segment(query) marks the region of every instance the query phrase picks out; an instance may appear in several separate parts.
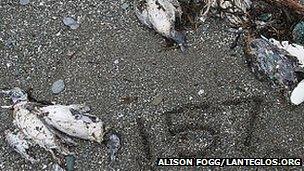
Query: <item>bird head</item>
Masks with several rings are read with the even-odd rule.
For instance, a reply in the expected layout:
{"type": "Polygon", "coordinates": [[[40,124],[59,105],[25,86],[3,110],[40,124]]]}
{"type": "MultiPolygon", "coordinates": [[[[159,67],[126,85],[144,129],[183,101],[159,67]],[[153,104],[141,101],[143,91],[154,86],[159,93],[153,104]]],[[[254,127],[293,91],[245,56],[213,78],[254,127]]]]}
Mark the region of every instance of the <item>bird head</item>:
{"type": "Polygon", "coordinates": [[[10,97],[14,104],[15,103],[22,101],[27,101],[28,99],[28,93],[27,95],[26,91],[23,90],[18,87],[16,87],[10,90],[2,90],[1,89],[0,94],[3,94],[10,97]]]}

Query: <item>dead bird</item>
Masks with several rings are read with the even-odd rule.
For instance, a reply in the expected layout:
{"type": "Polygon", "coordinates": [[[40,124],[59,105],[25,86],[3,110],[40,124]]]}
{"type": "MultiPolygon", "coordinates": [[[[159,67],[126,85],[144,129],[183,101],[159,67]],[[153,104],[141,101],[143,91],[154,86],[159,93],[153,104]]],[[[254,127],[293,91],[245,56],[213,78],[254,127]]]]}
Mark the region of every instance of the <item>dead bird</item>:
{"type": "Polygon", "coordinates": [[[29,148],[29,143],[26,139],[25,141],[25,136],[22,132],[18,131],[19,130],[13,132],[9,130],[5,130],[5,139],[6,141],[9,145],[11,147],[24,158],[32,163],[32,164],[37,162],[37,160],[30,156],[27,152],[27,151],[29,148]]]}
{"type": "MultiPolygon", "coordinates": [[[[65,136],[64,134],[74,137],[94,141],[100,143],[103,139],[104,132],[105,130],[103,122],[97,117],[89,114],[90,109],[88,106],[75,104],[71,105],[50,104],[46,105],[46,103],[39,103],[39,101],[32,102],[28,100],[29,97],[27,93],[19,88],[16,88],[8,92],[12,94],[11,98],[15,104],[17,101],[23,104],[18,110],[27,110],[27,115],[39,120],[39,124],[44,126],[49,131],[62,139],[66,142],[72,144],[74,143],[70,138],[65,136]]],[[[14,108],[18,106],[14,105],[14,107],[14,108]]]]}
{"type": "MultiPolygon", "coordinates": [[[[303,74],[303,70],[301,70],[299,62],[295,56],[293,56],[285,50],[279,48],[275,45],[271,43],[268,39],[264,38],[259,38],[251,40],[247,41],[247,46],[245,51],[247,55],[247,61],[252,70],[256,75],[260,79],[269,79],[272,83],[273,87],[278,88],[285,91],[288,96],[292,90],[297,86],[299,81],[303,78],[299,77],[303,74]]],[[[304,94],[300,95],[296,92],[296,97],[293,91],[293,95],[290,101],[295,104],[299,104],[299,98],[303,98],[304,94]]],[[[303,92],[299,88],[294,91],[299,92],[303,92]]],[[[299,87],[303,87],[302,85],[299,87]]]]}
{"type": "Polygon", "coordinates": [[[17,127],[19,132],[17,137],[13,135],[8,132],[8,136],[7,139],[9,144],[15,141],[13,140],[19,141],[23,144],[20,148],[21,155],[30,160],[29,156],[24,155],[22,148],[27,148],[26,144],[31,145],[38,145],[51,153],[54,159],[61,161],[56,156],[54,150],[64,155],[70,154],[71,153],[58,142],[58,139],[38,117],[33,111],[35,106],[28,101],[27,93],[19,88],[15,88],[7,91],[0,91],[4,94],[9,96],[13,102],[13,106],[8,106],[13,109],[13,119],[14,117],[13,124],[17,127]],[[21,138],[21,135],[24,136],[24,138],[21,138]],[[23,143],[26,141],[28,143],[23,143]]]}
{"type": "Polygon", "coordinates": [[[298,83],[296,87],[292,90],[291,94],[290,99],[293,104],[298,105],[304,102],[304,78],[303,74],[304,70],[304,47],[295,43],[291,44],[287,41],[283,41],[281,42],[273,38],[272,38],[268,41],[277,47],[284,50],[291,56],[292,56],[296,57],[299,63],[299,68],[297,73],[303,75],[298,76],[299,80],[303,80],[299,83],[298,83]]]}
{"type": "Polygon", "coordinates": [[[137,0],[135,3],[135,9],[136,15],[141,23],[150,28],[155,30],[158,33],[165,37],[174,41],[179,45],[182,52],[186,52],[186,36],[184,32],[182,31],[178,31],[175,26],[178,21],[176,21],[181,19],[182,11],[179,2],[176,0],[137,0]]]}
{"type": "Polygon", "coordinates": [[[278,48],[269,42],[269,41],[262,38],[257,38],[259,39],[254,39],[248,42],[246,49],[247,56],[247,60],[253,72],[259,76],[268,78],[274,85],[284,88],[291,91],[298,82],[297,75],[296,77],[295,69],[299,66],[298,62],[295,58],[288,56],[287,52],[283,50],[278,48]]]}
{"type": "Polygon", "coordinates": [[[104,123],[97,117],[88,113],[90,110],[89,106],[75,104],[71,105],[61,105],[51,105],[39,108],[40,111],[38,115],[42,117],[48,125],[70,136],[93,141],[100,143],[102,142],[105,131],[104,123]]]}

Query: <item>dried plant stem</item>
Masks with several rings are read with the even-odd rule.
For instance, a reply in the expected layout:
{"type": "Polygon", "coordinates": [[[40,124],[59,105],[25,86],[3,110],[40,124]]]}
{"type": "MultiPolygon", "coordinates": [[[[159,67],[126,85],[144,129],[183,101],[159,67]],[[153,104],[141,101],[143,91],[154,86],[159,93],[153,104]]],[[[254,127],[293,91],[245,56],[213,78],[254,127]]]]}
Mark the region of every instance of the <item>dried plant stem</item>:
{"type": "Polygon", "coordinates": [[[304,15],[304,6],[301,4],[296,0],[265,0],[263,1],[276,5],[280,5],[278,6],[289,8],[291,10],[293,10],[302,15],[304,15]]]}
{"type": "MultiPolygon", "coordinates": [[[[215,0],[207,0],[207,2],[202,11],[201,12],[201,20],[204,21],[206,20],[204,19],[206,19],[208,14],[210,10],[210,8],[212,4],[215,0]]],[[[202,1],[206,2],[204,0],[202,1]]]]}

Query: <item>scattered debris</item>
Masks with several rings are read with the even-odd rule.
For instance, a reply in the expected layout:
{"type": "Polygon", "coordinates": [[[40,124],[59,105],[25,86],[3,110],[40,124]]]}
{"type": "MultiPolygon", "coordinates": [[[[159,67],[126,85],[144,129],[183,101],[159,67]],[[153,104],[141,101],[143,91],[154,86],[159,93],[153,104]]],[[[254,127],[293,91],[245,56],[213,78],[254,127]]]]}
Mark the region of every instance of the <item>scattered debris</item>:
{"type": "Polygon", "coordinates": [[[65,86],[64,81],[60,79],[60,80],[55,81],[52,86],[51,90],[53,93],[54,94],[58,94],[64,90],[65,86]]]}
{"type": "Polygon", "coordinates": [[[292,33],[293,39],[296,43],[303,44],[304,44],[304,21],[302,21],[297,24],[296,25],[293,30],[292,33]]]}
{"type": "Polygon", "coordinates": [[[160,104],[163,100],[163,97],[160,93],[158,96],[157,94],[151,102],[152,104],[156,106],[160,104]]]}
{"type": "MultiPolygon", "coordinates": [[[[202,16],[203,14],[201,14],[206,12],[202,10],[208,5],[201,0],[179,0],[182,11],[181,21],[176,22],[176,26],[178,30],[191,29],[196,30],[200,24],[202,24],[201,20],[202,21],[206,21],[204,20],[208,17],[206,16],[202,16]]],[[[206,14],[207,16],[207,11],[206,14]]]]}
{"type": "Polygon", "coordinates": [[[125,96],[121,97],[121,100],[120,100],[122,104],[132,104],[130,103],[134,102],[138,100],[138,97],[136,96],[125,96]]]}
{"type": "Polygon", "coordinates": [[[65,171],[61,166],[56,163],[54,163],[51,168],[51,171],[65,171]]]}
{"type": "Polygon", "coordinates": [[[224,0],[203,0],[206,4],[204,9],[202,10],[201,15],[201,20],[203,20],[203,22],[208,14],[210,7],[213,14],[219,14],[222,18],[227,19],[229,23],[233,26],[239,26],[241,25],[248,20],[246,14],[249,10],[252,4],[252,0],[228,0],[230,1],[224,0]]]}
{"type": "Polygon", "coordinates": [[[26,5],[30,3],[30,1],[28,0],[21,0],[18,2],[22,5],[26,5]]]}
{"type": "Polygon", "coordinates": [[[257,1],[252,1],[252,5],[250,10],[249,10],[247,15],[249,19],[249,21],[243,24],[246,28],[248,32],[248,35],[254,36],[255,38],[259,37],[263,35],[269,38],[274,38],[281,41],[283,40],[287,40],[291,42],[293,38],[292,31],[295,25],[296,25],[302,20],[304,12],[304,8],[294,0],[261,0],[257,1]]]}
{"type": "Polygon", "coordinates": [[[109,133],[108,136],[107,145],[108,151],[110,158],[110,163],[113,163],[115,161],[116,157],[116,155],[118,151],[121,147],[121,141],[118,134],[116,133],[109,133]]]}
{"type": "Polygon", "coordinates": [[[63,23],[71,29],[75,30],[76,29],[79,27],[79,24],[74,18],[70,17],[64,17],[63,19],[63,23]]]}

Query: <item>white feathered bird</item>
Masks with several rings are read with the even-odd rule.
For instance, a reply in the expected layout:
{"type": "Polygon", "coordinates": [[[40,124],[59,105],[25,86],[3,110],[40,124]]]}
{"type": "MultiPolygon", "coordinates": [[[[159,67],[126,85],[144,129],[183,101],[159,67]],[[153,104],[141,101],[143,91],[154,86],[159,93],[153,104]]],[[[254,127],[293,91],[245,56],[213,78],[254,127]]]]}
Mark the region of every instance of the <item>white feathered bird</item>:
{"type": "MultiPolygon", "coordinates": [[[[98,142],[99,143],[103,140],[104,132],[105,131],[103,122],[97,117],[88,113],[90,110],[88,106],[75,104],[71,105],[64,105],[54,104],[46,105],[28,101],[28,97],[27,93],[19,88],[14,89],[5,93],[10,94],[13,102],[14,102],[14,110],[23,112],[23,116],[32,120],[41,127],[44,125],[50,132],[58,134],[58,130],[68,135],[79,138],[98,142]]],[[[25,125],[30,124],[29,121],[23,118],[20,122],[19,119],[22,116],[15,118],[19,127],[23,127],[25,125]],[[28,123],[21,123],[21,121],[26,122],[28,123]]],[[[67,140],[65,137],[65,140],[69,141],[71,140],[67,140]]]]}
{"type": "MultiPolygon", "coordinates": [[[[19,129],[20,133],[24,135],[24,139],[21,139],[20,136],[15,137],[10,134],[8,139],[10,144],[13,139],[18,140],[18,138],[24,146],[19,148],[25,148],[26,150],[27,146],[24,142],[25,141],[29,142],[26,144],[34,145],[38,145],[51,153],[54,159],[58,159],[57,158],[54,151],[55,150],[60,153],[66,155],[71,153],[58,143],[58,139],[38,117],[33,111],[35,110],[35,106],[28,102],[27,95],[24,91],[19,88],[15,88],[8,91],[2,91],[2,93],[9,95],[14,103],[11,107],[13,108],[13,118],[14,118],[13,122],[15,126],[19,129]]],[[[20,153],[23,155],[24,157],[24,153],[20,153]]]]}
{"type": "Polygon", "coordinates": [[[25,135],[21,132],[19,131],[13,132],[9,130],[5,130],[5,139],[6,141],[9,145],[11,147],[24,158],[32,163],[38,162],[37,161],[37,160],[30,156],[27,152],[27,151],[29,148],[29,143],[26,139],[25,141],[25,135]]]}
{"type": "Polygon", "coordinates": [[[75,137],[88,140],[95,141],[100,143],[103,139],[104,131],[104,126],[102,121],[101,121],[95,116],[88,114],[89,108],[83,105],[56,105],[52,104],[48,105],[42,104],[38,102],[33,102],[28,100],[28,94],[20,88],[16,88],[6,91],[0,91],[1,93],[9,96],[13,102],[13,105],[9,106],[1,106],[4,108],[13,108],[14,125],[20,130],[20,134],[24,135],[25,139],[17,138],[21,136],[13,136],[12,134],[8,134],[8,143],[10,144],[16,140],[23,144],[18,152],[27,159],[31,160],[31,156],[25,156],[24,149],[28,149],[28,145],[38,145],[51,153],[54,158],[58,160],[55,155],[54,150],[62,154],[67,155],[71,153],[59,143],[59,140],[63,140],[67,143],[75,143],[65,134],[75,137]]]}
{"type": "Polygon", "coordinates": [[[102,121],[101,121],[95,116],[89,114],[89,107],[82,105],[48,105],[50,106],[41,107],[40,110],[43,118],[47,124],[71,136],[79,138],[98,142],[99,144],[103,140],[104,132],[104,125],[102,121]]]}
{"type": "Polygon", "coordinates": [[[176,0],[137,0],[135,3],[135,11],[137,16],[141,23],[161,34],[163,36],[170,39],[174,40],[180,47],[183,52],[185,52],[186,48],[186,37],[184,32],[178,31],[177,31],[175,27],[176,19],[180,19],[181,18],[182,12],[179,2],[176,0]]]}

